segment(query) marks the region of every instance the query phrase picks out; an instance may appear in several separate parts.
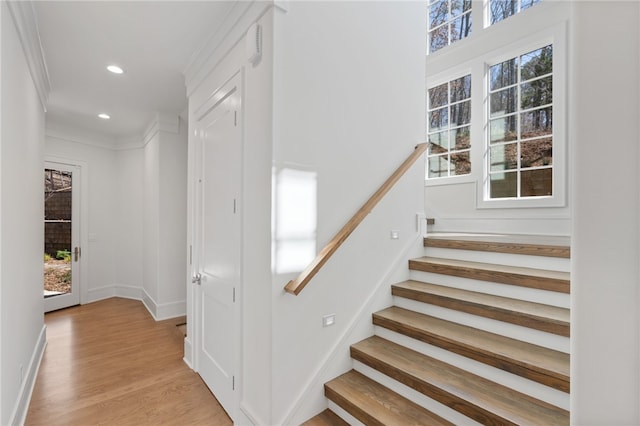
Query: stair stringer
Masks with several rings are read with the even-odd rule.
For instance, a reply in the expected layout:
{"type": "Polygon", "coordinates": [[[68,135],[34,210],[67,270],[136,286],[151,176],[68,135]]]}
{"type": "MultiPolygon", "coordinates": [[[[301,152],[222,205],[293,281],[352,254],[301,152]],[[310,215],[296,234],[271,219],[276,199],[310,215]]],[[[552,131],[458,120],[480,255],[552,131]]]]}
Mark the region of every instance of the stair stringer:
{"type": "MultiPolygon", "coordinates": [[[[371,292],[363,298],[364,301],[342,334],[312,375],[280,424],[285,425],[298,425],[328,407],[328,402],[324,395],[324,383],[339,375],[348,372],[352,367],[353,361],[349,356],[350,347],[353,343],[364,339],[374,334],[374,326],[371,321],[373,313],[392,304],[392,296],[390,290],[391,283],[397,282],[408,279],[410,273],[407,267],[407,259],[419,256],[424,252],[422,233],[417,233],[409,238],[380,279],[372,288],[371,292]]],[[[340,411],[331,409],[351,424],[357,425],[339,414],[346,412],[339,407],[340,411]]]]}

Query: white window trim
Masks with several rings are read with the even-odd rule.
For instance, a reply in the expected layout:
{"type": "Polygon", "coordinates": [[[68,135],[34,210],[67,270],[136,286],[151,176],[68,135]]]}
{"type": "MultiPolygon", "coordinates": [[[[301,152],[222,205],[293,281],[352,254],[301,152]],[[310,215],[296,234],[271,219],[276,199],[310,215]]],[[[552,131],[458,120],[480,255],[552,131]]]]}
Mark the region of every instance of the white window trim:
{"type": "MultiPolygon", "coordinates": [[[[551,44],[553,45],[553,170],[552,175],[553,183],[552,196],[489,199],[489,186],[486,181],[489,176],[489,165],[487,135],[487,130],[483,129],[482,179],[477,186],[477,205],[478,209],[499,208],[525,208],[548,207],[563,207],[567,205],[567,146],[568,142],[567,131],[567,123],[568,117],[566,109],[567,101],[567,33],[566,24],[559,24],[547,30],[531,36],[494,51],[493,55],[487,57],[484,66],[484,75],[483,90],[486,95],[488,84],[488,71],[490,66],[551,44]]],[[[483,110],[483,123],[488,123],[488,100],[485,95],[483,110]]]]}

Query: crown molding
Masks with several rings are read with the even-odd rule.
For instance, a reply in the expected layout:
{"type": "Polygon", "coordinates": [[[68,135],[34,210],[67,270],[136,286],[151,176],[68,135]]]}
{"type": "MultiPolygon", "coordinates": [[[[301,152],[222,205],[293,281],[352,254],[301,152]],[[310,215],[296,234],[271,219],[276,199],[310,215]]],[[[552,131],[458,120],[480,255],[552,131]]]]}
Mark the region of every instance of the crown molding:
{"type": "Polygon", "coordinates": [[[157,113],[156,116],[149,125],[144,133],[144,136],[142,140],[142,146],[146,146],[154,136],[160,132],[163,132],[175,134],[179,134],[180,126],[180,118],[178,114],[166,113],[157,113]]]}
{"type": "Polygon", "coordinates": [[[142,137],[136,136],[124,138],[115,138],[103,135],[92,131],[77,129],[61,123],[48,121],[44,134],[48,137],[89,146],[116,151],[123,151],[143,148],[160,132],[175,134],[180,134],[180,116],[176,113],[157,113],[146,129],[142,137]]]}
{"type": "Polygon", "coordinates": [[[273,0],[274,6],[278,9],[286,13],[289,11],[289,0],[273,0]]]}
{"type": "Polygon", "coordinates": [[[7,6],[17,31],[18,35],[25,57],[30,72],[44,111],[47,112],[47,106],[50,90],[50,81],[43,49],[39,32],[36,12],[32,1],[6,1],[7,6]]]}
{"type": "Polygon", "coordinates": [[[71,129],[45,127],[45,137],[63,140],[69,142],[85,145],[103,149],[113,150],[116,149],[115,141],[102,138],[96,135],[82,134],[75,130],[71,129]]]}
{"type": "Polygon", "coordinates": [[[204,80],[211,70],[217,66],[231,50],[244,36],[249,27],[274,6],[273,0],[265,1],[255,0],[253,1],[241,1],[235,2],[220,26],[192,55],[188,65],[183,72],[187,89],[187,96],[191,95],[204,80]]]}

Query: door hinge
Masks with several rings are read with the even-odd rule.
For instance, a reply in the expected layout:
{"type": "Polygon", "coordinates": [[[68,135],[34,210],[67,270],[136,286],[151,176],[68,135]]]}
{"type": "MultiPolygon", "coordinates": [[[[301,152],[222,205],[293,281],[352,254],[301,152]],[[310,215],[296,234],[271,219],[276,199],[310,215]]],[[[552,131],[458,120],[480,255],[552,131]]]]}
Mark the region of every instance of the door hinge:
{"type": "Polygon", "coordinates": [[[235,304],[236,298],[236,290],[234,286],[233,291],[233,301],[235,304]]]}
{"type": "Polygon", "coordinates": [[[235,390],[235,376],[232,376],[232,390],[235,390]]]}
{"type": "Polygon", "coordinates": [[[237,111],[234,111],[234,127],[237,126],[237,111]]]}
{"type": "Polygon", "coordinates": [[[189,250],[189,265],[192,265],[192,245],[190,245],[189,250]]]}
{"type": "Polygon", "coordinates": [[[236,214],[237,208],[237,201],[234,197],[233,204],[233,213],[236,214]]]}

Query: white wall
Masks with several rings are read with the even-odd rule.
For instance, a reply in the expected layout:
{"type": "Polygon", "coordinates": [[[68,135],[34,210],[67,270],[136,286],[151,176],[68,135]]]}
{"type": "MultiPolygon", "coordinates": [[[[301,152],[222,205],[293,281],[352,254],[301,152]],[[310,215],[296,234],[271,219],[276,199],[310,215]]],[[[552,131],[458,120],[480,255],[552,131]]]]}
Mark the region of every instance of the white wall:
{"type": "Polygon", "coordinates": [[[88,234],[81,237],[88,242],[88,247],[83,247],[83,262],[88,262],[82,269],[88,273],[81,277],[81,303],[85,303],[103,298],[111,294],[111,289],[116,279],[116,248],[119,243],[117,237],[117,200],[116,183],[118,179],[117,157],[114,150],[90,144],[100,136],[79,135],[48,128],[45,145],[45,156],[78,162],[84,166],[81,172],[89,187],[82,191],[81,197],[88,196],[88,217],[81,217],[81,221],[87,221],[82,227],[88,234]]]}
{"type": "Polygon", "coordinates": [[[0,362],[0,424],[6,425],[14,421],[14,415],[20,417],[27,401],[20,399],[29,393],[28,379],[34,377],[38,361],[38,345],[44,343],[43,304],[43,245],[44,241],[43,172],[44,112],[24,55],[14,24],[7,8],[6,1],[0,4],[1,75],[0,140],[0,233],[2,237],[0,251],[0,339],[1,343],[0,362]]]}
{"type": "Polygon", "coordinates": [[[432,232],[476,232],[493,233],[570,236],[571,230],[570,207],[526,209],[515,208],[511,209],[477,209],[477,182],[466,182],[453,185],[425,186],[425,209],[428,218],[435,218],[435,224],[432,228],[432,232]]]}
{"type": "Polygon", "coordinates": [[[639,229],[640,207],[638,201],[640,186],[638,171],[639,151],[638,147],[639,87],[638,83],[640,47],[638,30],[640,15],[638,2],[578,2],[574,4],[573,27],[572,110],[574,177],[572,244],[572,372],[571,412],[574,425],[640,425],[640,318],[639,229]]]}
{"type": "Polygon", "coordinates": [[[144,148],[139,148],[130,149],[117,151],[116,156],[117,170],[115,184],[116,203],[115,204],[114,233],[116,240],[114,258],[116,263],[115,272],[115,282],[117,286],[127,288],[141,288],[143,284],[143,231],[145,222],[144,209],[144,148]]]}
{"type": "Polygon", "coordinates": [[[144,195],[143,214],[144,218],[143,229],[143,289],[151,300],[147,302],[147,307],[152,309],[156,302],[158,294],[159,230],[159,194],[160,136],[157,132],[144,146],[144,195]]]}
{"type": "MultiPolygon", "coordinates": [[[[286,167],[315,172],[317,177],[317,249],[322,248],[424,137],[425,94],[424,89],[426,38],[426,2],[290,2],[286,13],[277,11],[275,18],[274,61],[274,167],[276,172],[286,167]]],[[[397,266],[407,272],[406,257],[394,265],[395,258],[420,244],[415,225],[415,214],[424,210],[422,196],[424,163],[420,161],[350,237],[323,269],[297,297],[284,293],[283,288],[293,274],[273,274],[273,299],[272,424],[296,424],[318,412],[324,403],[321,378],[342,372],[348,365],[348,342],[344,341],[365,302],[397,266]],[[336,314],[336,324],[329,328],[322,328],[322,315],[336,314]],[[390,230],[399,230],[400,240],[390,240],[390,230]],[[332,350],[337,344],[339,354],[332,358],[332,350]]]]}
{"type": "Polygon", "coordinates": [[[186,305],[185,273],[187,269],[185,253],[186,229],[187,157],[187,123],[180,122],[177,116],[172,117],[174,126],[171,131],[165,130],[167,117],[159,115],[157,121],[154,125],[157,129],[144,145],[144,187],[143,262],[143,273],[144,301],[148,308],[157,319],[163,319],[185,314],[186,305]]]}
{"type": "Polygon", "coordinates": [[[158,297],[157,302],[162,305],[180,303],[182,314],[185,308],[186,288],[184,281],[184,277],[187,270],[185,251],[186,232],[187,190],[187,123],[180,120],[179,125],[179,133],[161,132],[159,175],[160,198],[158,207],[160,228],[159,255],[160,269],[158,297]]]}

